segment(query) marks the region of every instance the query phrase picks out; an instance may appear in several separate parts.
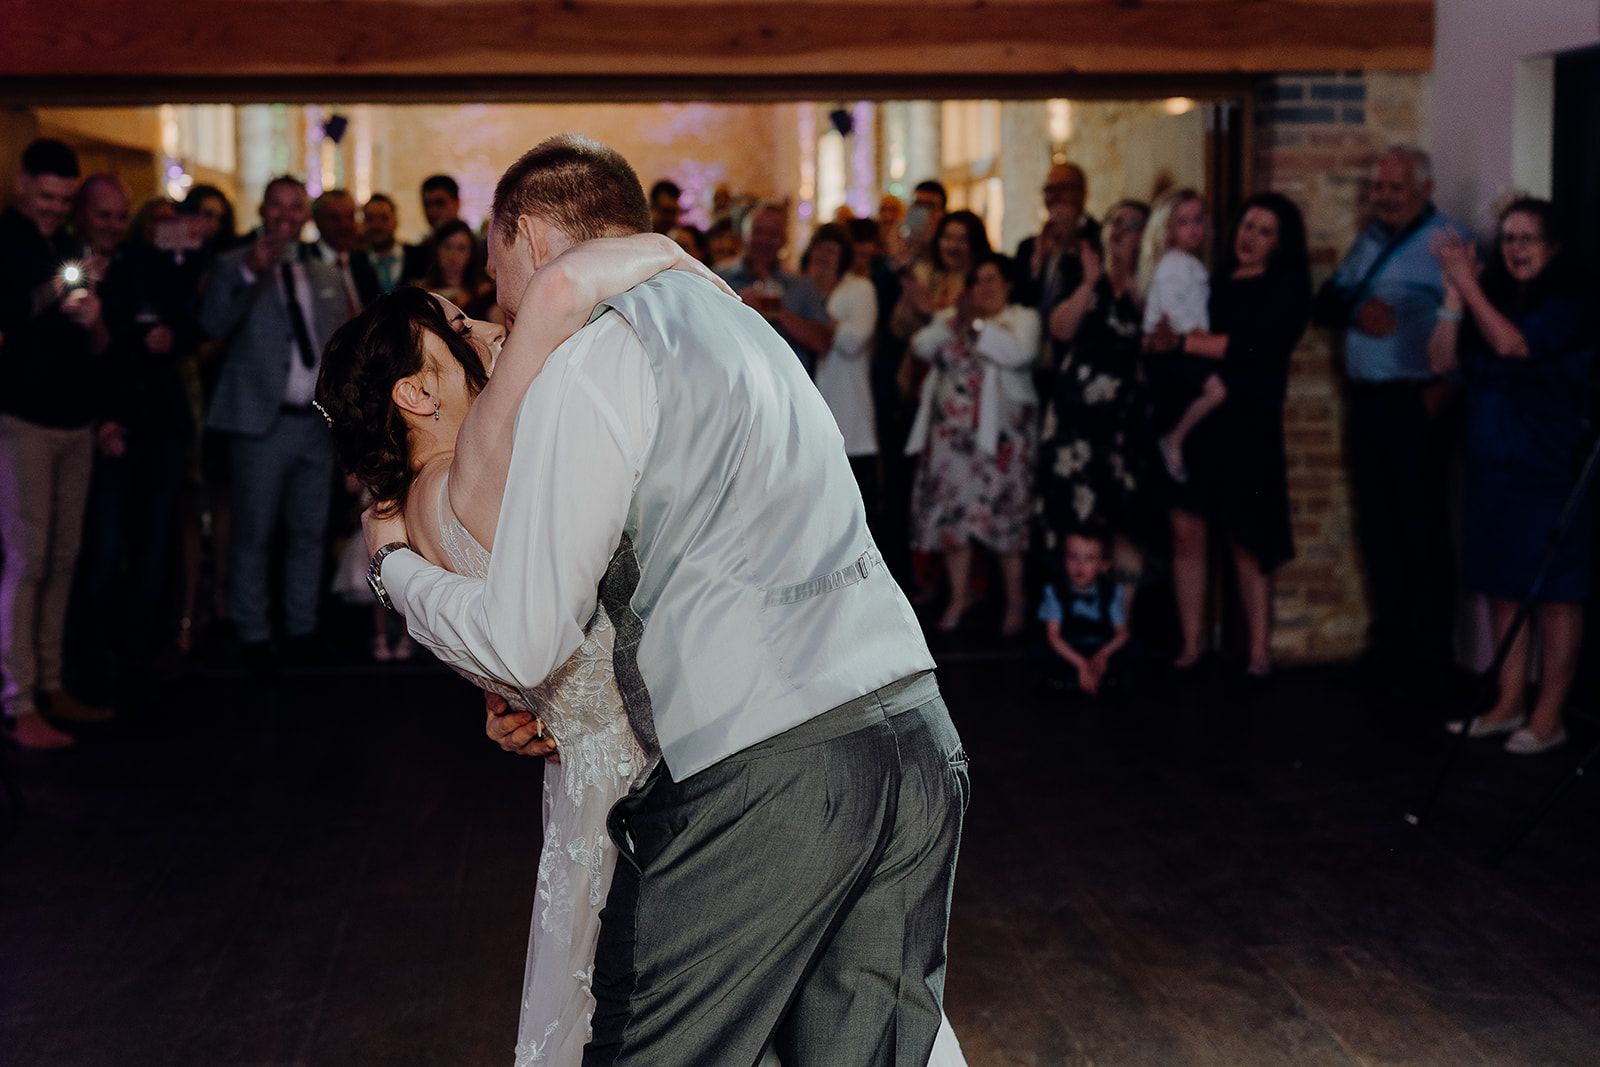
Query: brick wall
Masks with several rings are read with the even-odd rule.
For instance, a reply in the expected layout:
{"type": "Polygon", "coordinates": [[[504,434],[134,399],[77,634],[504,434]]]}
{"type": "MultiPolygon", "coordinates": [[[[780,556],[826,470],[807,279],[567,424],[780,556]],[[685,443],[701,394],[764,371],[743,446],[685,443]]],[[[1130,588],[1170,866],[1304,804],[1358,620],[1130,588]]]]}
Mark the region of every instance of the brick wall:
{"type": "MultiPolygon", "coordinates": [[[[1260,87],[1256,107],[1255,184],[1290,195],[1306,214],[1315,279],[1319,284],[1339,261],[1361,226],[1363,183],[1375,155],[1393,143],[1427,143],[1427,78],[1421,75],[1302,73],[1275,76],[1260,87]]],[[[1329,661],[1353,657],[1363,651],[1367,612],[1364,584],[1353,535],[1349,489],[1342,447],[1341,373],[1330,332],[1313,326],[1293,359],[1286,419],[1290,498],[1298,557],[1278,573],[1274,653],[1283,661],[1329,661]]]]}

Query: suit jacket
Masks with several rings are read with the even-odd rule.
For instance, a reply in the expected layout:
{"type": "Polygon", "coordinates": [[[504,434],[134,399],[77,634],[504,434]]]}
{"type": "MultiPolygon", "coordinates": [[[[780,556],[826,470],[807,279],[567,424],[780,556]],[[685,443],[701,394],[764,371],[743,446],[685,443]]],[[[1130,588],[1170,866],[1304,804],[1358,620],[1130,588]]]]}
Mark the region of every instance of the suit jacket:
{"type": "Polygon", "coordinates": [[[430,241],[404,246],[404,256],[401,283],[412,282],[420,282],[427,274],[431,263],[432,247],[430,241]]]}
{"type": "MultiPolygon", "coordinates": [[[[1043,314],[1048,314],[1051,309],[1039,305],[1043,298],[1044,270],[1034,275],[1032,265],[1034,252],[1038,239],[1036,235],[1027,238],[1019,244],[1015,259],[1020,276],[1019,283],[1013,293],[1013,302],[1036,308],[1043,314]]],[[[1056,300],[1065,299],[1081,284],[1083,276],[1076,246],[1057,255],[1062,269],[1058,290],[1055,296],[1056,300]]],[[[1100,224],[1090,216],[1084,215],[1080,222],[1078,232],[1080,239],[1088,239],[1097,250],[1101,247],[1100,224]]]]}
{"type": "MultiPolygon", "coordinates": [[[[209,428],[254,436],[270,432],[280,414],[287,390],[290,361],[295,357],[292,322],[276,269],[247,279],[242,262],[252,246],[246,245],[219,256],[213,266],[201,313],[201,324],[207,333],[225,343],[218,383],[207,418],[209,428]]],[[[303,309],[318,355],[331,334],[349,317],[343,281],[336,264],[325,263],[302,248],[301,260],[309,280],[313,305],[303,309]]]]}
{"type": "Polygon", "coordinates": [[[382,291],[376,269],[365,253],[357,252],[347,257],[357,292],[358,298],[363,308],[371,304],[382,291]]]}

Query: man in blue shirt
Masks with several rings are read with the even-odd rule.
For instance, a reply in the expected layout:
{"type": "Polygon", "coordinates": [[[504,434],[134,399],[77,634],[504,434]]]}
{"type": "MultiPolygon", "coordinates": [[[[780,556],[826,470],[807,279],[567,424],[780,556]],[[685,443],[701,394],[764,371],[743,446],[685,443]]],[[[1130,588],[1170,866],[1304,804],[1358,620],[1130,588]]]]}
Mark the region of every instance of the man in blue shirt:
{"type": "Polygon", "coordinates": [[[787,213],[780,204],[764,203],[755,207],[745,219],[745,254],[737,264],[719,273],[744,302],[762,313],[794,351],[809,374],[814,377],[817,360],[831,349],[833,328],[823,296],[808,278],[783,270],[778,257],[787,243],[787,213]]]}
{"type": "Polygon", "coordinates": [[[1342,332],[1348,386],[1346,392],[1346,439],[1360,546],[1365,560],[1371,604],[1369,656],[1374,665],[1412,675],[1446,669],[1450,662],[1455,582],[1448,491],[1450,385],[1432,377],[1425,352],[1444,298],[1444,283],[1429,243],[1440,229],[1459,229],[1432,205],[1431,164],[1426,153],[1411,147],[1394,147],[1378,158],[1370,184],[1371,220],[1317,298],[1317,320],[1342,332]]]}

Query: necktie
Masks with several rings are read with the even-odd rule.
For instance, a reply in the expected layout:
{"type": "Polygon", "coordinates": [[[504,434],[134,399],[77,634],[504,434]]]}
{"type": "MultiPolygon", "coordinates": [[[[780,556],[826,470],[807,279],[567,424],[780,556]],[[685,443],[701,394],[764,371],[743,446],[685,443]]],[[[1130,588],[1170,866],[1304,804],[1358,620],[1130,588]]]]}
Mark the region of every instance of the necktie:
{"type": "Polygon", "coordinates": [[[361,307],[359,298],[357,294],[349,259],[347,253],[337,253],[336,261],[345,293],[348,313],[352,318],[359,314],[361,307]]]}
{"type": "Polygon", "coordinates": [[[313,368],[316,363],[316,355],[304,313],[297,296],[295,280],[291,263],[286,261],[281,266],[281,272],[294,338],[299,347],[303,366],[308,369],[313,368]]]}
{"type": "Polygon", "coordinates": [[[374,264],[377,270],[382,291],[389,292],[395,287],[395,259],[391,256],[381,255],[374,258],[374,264]]]}

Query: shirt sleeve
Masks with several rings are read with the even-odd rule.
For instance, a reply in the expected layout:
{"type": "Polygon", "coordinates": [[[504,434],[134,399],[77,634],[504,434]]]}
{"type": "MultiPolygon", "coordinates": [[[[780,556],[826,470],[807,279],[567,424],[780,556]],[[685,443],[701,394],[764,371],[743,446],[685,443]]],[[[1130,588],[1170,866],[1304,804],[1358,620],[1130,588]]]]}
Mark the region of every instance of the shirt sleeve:
{"type": "Polygon", "coordinates": [[[1062,606],[1054,586],[1048,584],[1043,587],[1042,601],[1038,613],[1038,620],[1045,623],[1059,623],[1063,621],[1064,615],[1062,606]]]}
{"type": "Polygon", "coordinates": [[[621,317],[611,313],[569,340],[528,388],[517,417],[512,455],[487,578],[482,580],[452,574],[405,550],[394,552],[383,563],[383,582],[407,619],[409,632],[448,665],[527,689],[538,685],[576,650],[595,609],[598,585],[621,538],[643,456],[655,432],[658,397],[641,341],[621,317]]]}
{"type": "Polygon", "coordinates": [[[974,347],[975,353],[1000,366],[1012,369],[1023,368],[1033,363],[1039,351],[1041,328],[1041,320],[1035,312],[1020,305],[1013,304],[1009,306],[981,332],[974,347]]]}
{"type": "Polygon", "coordinates": [[[1109,617],[1113,626],[1120,629],[1127,624],[1126,597],[1125,587],[1119,584],[1114,589],[1109,610],[1109,617]]]}
{"type": "Polygon", "coordinates": [[[913,335],[910,340],[911,349],[918,358],[928,362],[934,361],[943,347],[953,336],[951,325],[954,313],[952,309],[946,309],[934,315],[932,320],[913,335]]]}
{"type": "Polygon", "coordinates": [[[821,324],[828,324],[832,322],[824,299],[819,289],[807,277],[796,277],[785,289],[784,302],[786,309],[806,320],[821,324]]]}

